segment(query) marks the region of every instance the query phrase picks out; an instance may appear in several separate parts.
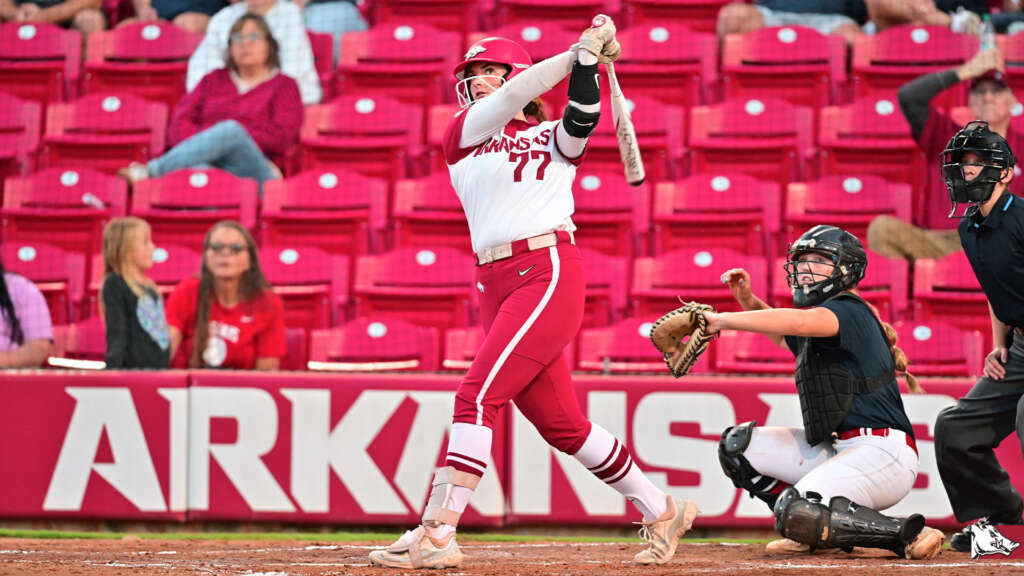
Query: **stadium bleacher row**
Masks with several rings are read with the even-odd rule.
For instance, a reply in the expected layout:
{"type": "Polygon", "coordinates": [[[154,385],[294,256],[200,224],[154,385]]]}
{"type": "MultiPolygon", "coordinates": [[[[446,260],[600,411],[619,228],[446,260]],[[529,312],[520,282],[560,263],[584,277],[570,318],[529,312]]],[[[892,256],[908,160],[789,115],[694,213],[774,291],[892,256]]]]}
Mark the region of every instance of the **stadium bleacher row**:
{"type": "MultiPolygon", "coordinates": [[[[158,249],[151,275],[165,292],[184,277],[199,272],[201,238],[211,224],[226,217],[240,221],[258,239],[263,270],[285,302],[290,353],[284,367],[340,370],[465,369],[480,340],[468,230],[439,151],[445,127],[455,110],[450,71],[468,44],[491,33],[515,38],[538,60],[565,49],[594,12],[622,14],[619,39],[625,53],[615,70],[628,93],[649,180],[639,189],[625,185],[610,114],[604,114],[574,184],[577,232],[588,270],[585,328],[571,349],[575,369],[608,372],[664,370],[646,335],[650,320],[677,304],[676,296],[736,309],[718,275],[737,265],[751,271],[755,291],[777,306],[790,299],[780,261],[786,243],[817,222],[841,225],[862,238],[872,217],[882,213],[917,222],[922,210],[926,162],[896,104],[895,90],[920,74],[961,64],[977,51],[977,39],[939,28],[898,27],[875,36],[863,35],[849,51],[842,39],[799,27],[769,28],[725,39],[720,50],[712,29],[721,0],[678,2],[626,0],[618,7],[588,0],[565,2],[547,14],[551,1],[499,0],[493,5],[467,1],[390,0],[373,4],[371,29],[343,36],[338,66],[333,66],[331,36],[310,33],[325,103],[307,108],[299,146],[289,153],[284,179],[258,186],[215,169],[183,170],[129,187],[112,173],[132,162],[150,159],[165,151],[168,114],[183,92],[187,59],[200,40],[166,23],[138,23],[90,36],[83,61],[78,33],[47,25],[0,24],[0,173],[3,179],[2,256],[7,269],[27,275],[45,292],[57,332],[57,356],[102,360],[103,330],[96,316],[96,292],[102,280],[99,238],[107,219],[131,213],[150,222],[158,249]]],[[[990,339],[986,303],[962,254],[909,265],[873,254],[862,290],[893,321],[914,369],[923,375],[977,375],[990,339]]],[[[756,335],[724,335],[697,371],[774,373],[792,370],[793,358],[756,335]]],[[[999,37],[1006,61],[1024,61],[1024,37],[999,37]]],[[[945,92],[936,102],[963,116],[966,96],[963,86],[945,92]]],[[[565,85],[549,92],[549,111],[565,106],[565,85]]],[[[1010,86],[1024,88],[1024,68],[1007,68],[1010,86]]]]}

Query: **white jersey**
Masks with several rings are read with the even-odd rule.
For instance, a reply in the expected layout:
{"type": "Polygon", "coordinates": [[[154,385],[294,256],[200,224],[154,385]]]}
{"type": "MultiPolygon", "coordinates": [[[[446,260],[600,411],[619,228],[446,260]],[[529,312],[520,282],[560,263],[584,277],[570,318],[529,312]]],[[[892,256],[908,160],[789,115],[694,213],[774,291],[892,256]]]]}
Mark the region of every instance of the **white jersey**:
{"type": "Polygon", "coordinates": [[[462,110],[453,118],[444,140],[444,150],[453,186],[461,202],[468,221],[474,253],[479,253],[488,248],[556,230],[576,230],[571,218],[574,211],[572,188],[577,166],[582,160],[583,154],[575,158],[566,158],[559,149],[554,135],[560,119],[534,124],[514,119],[492,137],[480,144],[464,148],[459,146],[467,110],[462,110]]]}

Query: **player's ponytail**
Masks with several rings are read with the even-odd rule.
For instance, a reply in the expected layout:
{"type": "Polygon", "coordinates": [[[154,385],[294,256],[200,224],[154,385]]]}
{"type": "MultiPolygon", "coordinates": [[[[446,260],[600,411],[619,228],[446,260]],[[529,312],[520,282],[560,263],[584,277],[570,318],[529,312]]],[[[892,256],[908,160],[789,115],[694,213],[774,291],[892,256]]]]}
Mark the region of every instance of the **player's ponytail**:
{"type": "Polygon", "coordinates": [[[547,119],[546,108],[543,102],[540,98],[536,98],[530,102],[522,109],[525,116],[534,118],[538,123],[545,122],[547,119]]]}
{"type": "Polygon", "coordinates": [[[907,371],[909,360],[903,350],[897,346],[898,336],[895,330],[891,324],[882,320],[876,307],[865,300],[865,302],[882,326],[892,354],[894,363],[894,370],[898,375],[903,374],[906,378],[907,386],[910,393],[915,394],[924,394],[925,390],[921,386],[915,377],[907,371]]]}

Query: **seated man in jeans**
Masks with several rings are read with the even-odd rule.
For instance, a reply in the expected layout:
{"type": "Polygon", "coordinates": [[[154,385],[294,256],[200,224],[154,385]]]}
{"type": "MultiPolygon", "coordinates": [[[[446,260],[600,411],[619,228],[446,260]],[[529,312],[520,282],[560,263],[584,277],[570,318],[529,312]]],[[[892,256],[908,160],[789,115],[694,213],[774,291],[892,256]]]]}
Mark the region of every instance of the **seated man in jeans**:
{"type": "Polygon", "coordinates": [[[863,0],[756,0],[756,4],[737,3],[727,4],[718,13],[717,32],[720,38],[728,34],[745,34],[766,27],[791,26],[803,26],[812,28],[823,34],[839,34],[852,44],[856,36],[862,33],[860,26],[867,21],[868,15],[867,9],[863,0]]]}

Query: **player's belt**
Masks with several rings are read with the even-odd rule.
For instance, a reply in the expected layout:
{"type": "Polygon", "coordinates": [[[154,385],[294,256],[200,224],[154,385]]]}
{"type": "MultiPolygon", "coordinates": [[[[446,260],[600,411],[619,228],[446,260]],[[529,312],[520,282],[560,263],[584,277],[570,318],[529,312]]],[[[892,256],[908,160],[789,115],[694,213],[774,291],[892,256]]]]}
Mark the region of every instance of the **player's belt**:
{"type": "Polygon", "coordinates": [[[903,435],[907,445],[916,453],[918,453],[915,439],[911,436],[900,430],[888,428],[857,428],[839,432],[837,436],[839,440],[846,440],[861,436],[874,436],[887,437],[891,435],[903,435]]]}
{"type": "Polygon", "coordinates": [[[555,231],[488,248],[477,254],[478,265],[483,265],[507,258],[526,252],[554,246],[559,243],[567,243],[575,244],[574,235],[568,231],[555,231]]]}

